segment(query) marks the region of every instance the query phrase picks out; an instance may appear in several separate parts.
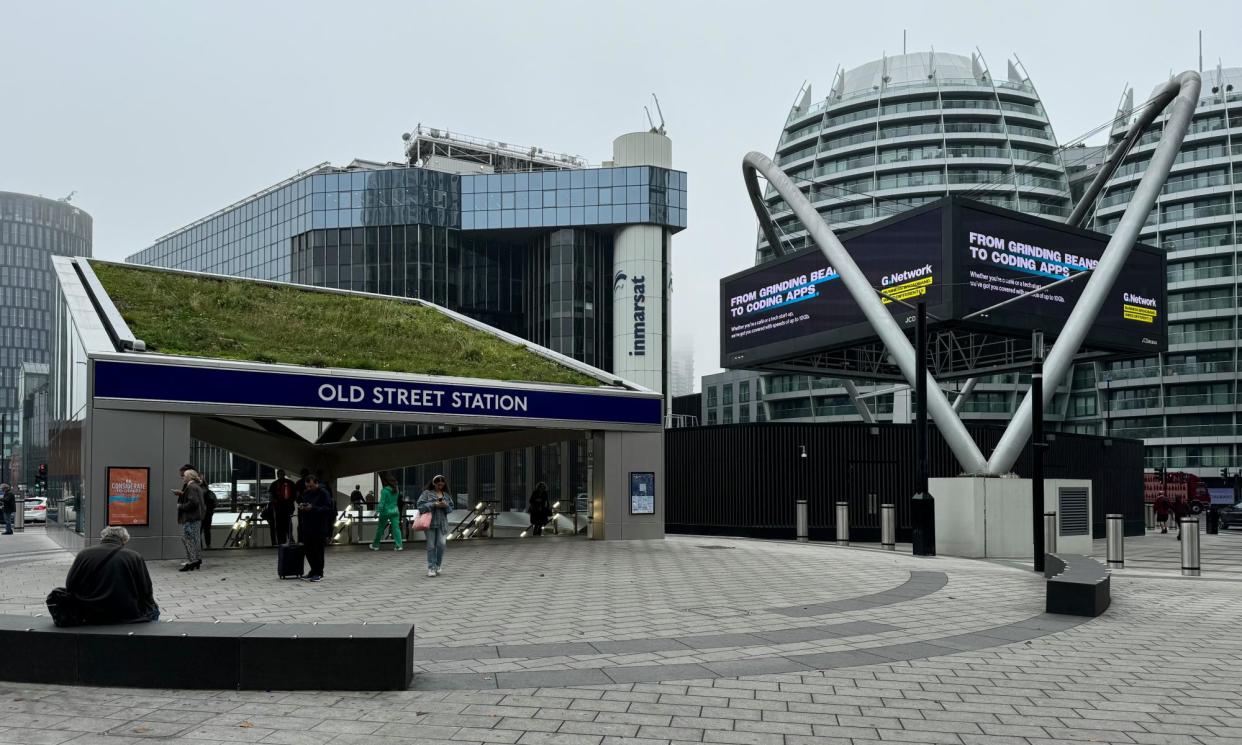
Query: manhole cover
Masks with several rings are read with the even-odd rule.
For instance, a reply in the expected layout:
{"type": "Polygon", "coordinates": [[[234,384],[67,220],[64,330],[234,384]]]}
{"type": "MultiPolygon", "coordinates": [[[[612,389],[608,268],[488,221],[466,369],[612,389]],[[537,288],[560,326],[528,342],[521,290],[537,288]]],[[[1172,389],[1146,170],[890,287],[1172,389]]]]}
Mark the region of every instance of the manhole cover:
{"type": "Polygon", "coordinates": [[[696,547],[704,549],[715,550],[731,550],[735,547],[730,546],[710,545],[697,545],[696,547]]]}

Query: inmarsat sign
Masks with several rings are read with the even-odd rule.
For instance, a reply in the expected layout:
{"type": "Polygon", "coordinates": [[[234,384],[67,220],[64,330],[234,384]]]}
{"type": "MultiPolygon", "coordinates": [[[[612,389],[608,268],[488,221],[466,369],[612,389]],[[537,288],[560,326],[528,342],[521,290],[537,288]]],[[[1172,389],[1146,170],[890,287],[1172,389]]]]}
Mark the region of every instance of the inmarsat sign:
{"type": "MultiPolygon", "coordinates": [[[[961,198],[947,198],[847,235],[841,242],[903,327],[913,322],[911,308],[893,300],[927,303],[929,314],[943,324],[1000,335],[1025,336],[1037,328],[1054,339],[1081,294],[1089,276],[1032,294],[964,322],[965,316],[1096,267],[1109,237],[961,198]]],[[[721,283],[721,364],[725,367],[749,367],[876,340],[875,333],[835,271],[819,250],[809,250],[724,278],[721,283]]],[[[1152,248],[1137,244],[1084,343],[1088,349],[1129,354],[1161,352],[1166,346],[1166,282],[1164,254],[1152,248]]]]}

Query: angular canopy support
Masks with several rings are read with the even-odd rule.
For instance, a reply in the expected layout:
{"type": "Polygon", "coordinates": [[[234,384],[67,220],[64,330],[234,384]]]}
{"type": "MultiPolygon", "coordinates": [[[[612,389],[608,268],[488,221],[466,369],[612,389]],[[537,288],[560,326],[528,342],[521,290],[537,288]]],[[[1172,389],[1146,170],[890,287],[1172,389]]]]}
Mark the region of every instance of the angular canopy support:
{"type": "MultiPolygon", "coordinates": [[[[1187,132],[1198,100],[1201,82],[1198,74],[1190,70],[1171,79],[1158,93],[1109,160],[1109,174],[1157,114],[1172,106],[1162,134],[1148,167],[1094,271],[1044,363],[1044,405],[1051,400],[1123,267],[1165,182],[1187,132]]],[[[778,255],[783,253],[756,178],[760,172],[791,208],[836,271],[908,382],[916,384],[916,353],[909,340],[834,233],[796,185],[773,161],[758,152],[749,152],[743,158],[743,175],[748,193],[765,237],[778,255]]],[[[985,458],[931,374],[927,373],[928,407],[932,418],[966,474],[1002,475],[1011,469],[1032,431],[1032,402],[1029,390],[989,460],[985,458]]],[[[1069,223],[1079,224],[1109,175],[1101,171],[1076,209],[1069,223]]]]}
{"type": "MultiPolygon", "coordinates": [[[[784,198],[807,229],[808,233],[829,261],[906,378],[913,384],[916,379],[916,354],[910,342],[865,276],[816,210],[787,175],[769,158],[757,152],[750,152],[743,158],[743,174],[751,201],[765,234],[771,243],[776,237],[758,186],[757,173],[762,173],[769,183],[784,198]]],[[[928,407],[931,415],[965,472],[986,473],[986,460],[932,376],[928,373],[928,407]]]]}
{"type": "MultiPolygon", "coordinates": [[[[1160,90],[1141,116],[1134,121],[1122,143],[1133,144],[1156,115],[1171,106],[1162,134],[1148,166],[1087,284],[1057,337],[1044,363],[1043,406],[1048,405],[1072,364],[1073,359],[1097,316],[1138,238],[1139,234],[1165,183],[1189,128],[1200,94],[1201,80],[1197,72],[1187,71],[1173,78],[1160,90]]],[[[1032,431],[1032,393],[1028,391],[988,462],[988,474],[999,475],[1010,472],[1032,431]]],[[[1083,218],[1090,202],[1102,187],[1106,174],[1101,171],[1070,218],[1071,224],[1083,218]]],[[[1113,169],[1125,154],[1119,146],[1110,159],[1113,169]]]]}

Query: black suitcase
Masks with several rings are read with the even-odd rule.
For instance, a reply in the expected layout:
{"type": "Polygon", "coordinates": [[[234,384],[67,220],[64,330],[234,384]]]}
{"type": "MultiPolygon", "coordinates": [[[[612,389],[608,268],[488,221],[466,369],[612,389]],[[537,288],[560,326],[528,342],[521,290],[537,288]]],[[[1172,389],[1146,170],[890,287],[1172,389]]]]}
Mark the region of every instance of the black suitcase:
{"type": "Polygon", "coordinates": [[[278,575],[280,579],[291,578],[301,578],[304,574],[305,550],[301,544],[283,544],[278,547],[278,575]]]}

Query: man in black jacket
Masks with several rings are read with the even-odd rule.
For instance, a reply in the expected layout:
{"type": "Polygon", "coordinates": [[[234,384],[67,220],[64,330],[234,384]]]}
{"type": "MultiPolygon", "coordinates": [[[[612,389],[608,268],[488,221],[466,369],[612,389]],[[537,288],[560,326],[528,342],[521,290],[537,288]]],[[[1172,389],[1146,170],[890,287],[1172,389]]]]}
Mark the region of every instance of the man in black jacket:
{"type": "Polygon", "coordinates": [[[321,581],[324,573],[325,545],[335,522],[336,514],[334,499],[313,474],[305,477],[306,488],[301,496],[299,506],[299,536],[304,548],[309,571],[305,579],[311,582],[321,581]]]}
{"type": "Polygon", "coordinates": [[[13,527],[14,515],[16,508],[16,499],[9,484],[5,483],[0,484],[0,508],[3,512],[3,519],[5,526],[4,535],[13,535],[13,527]]]}
{"type": "Polygon", "coordinates": [[[101,531],[99,544],[78,553],[67,575],[66,588],[75,598],[87,624],[116,624],[159,620],[160,610],[153,597],[152,583],[145,562],[137,552],[124,547],[130,538],[128,532],[124,527],[110,526],[101,531]]]}

